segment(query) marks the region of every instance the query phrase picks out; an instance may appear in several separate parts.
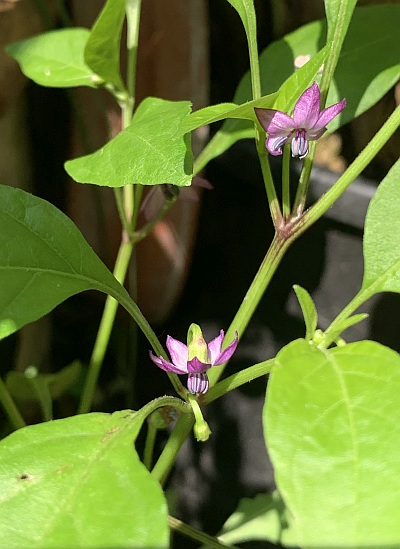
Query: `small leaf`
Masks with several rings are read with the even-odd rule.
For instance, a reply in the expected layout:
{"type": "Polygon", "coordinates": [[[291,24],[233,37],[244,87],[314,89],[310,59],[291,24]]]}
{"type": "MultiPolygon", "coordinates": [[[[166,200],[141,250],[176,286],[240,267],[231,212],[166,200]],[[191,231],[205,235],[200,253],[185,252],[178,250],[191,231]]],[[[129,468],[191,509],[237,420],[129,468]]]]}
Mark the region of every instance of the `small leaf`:
{"type": "Polygon", "coordinates": [[[305,289],[298,285],[294,285],[293,288],[295,292],[301,308],[303,315],[306,327],[306,333],[305,340],[311,340],[317,327],[318,321],[318,317],[316,309],[313,301],[309,293],[305,289]]]}
{"type": "Polygon", "coordinates": [[[398,160],[391,169],[378,187],[367,211],[364,236],[364,258],[365,262],[362,289],[366,289],[373,285],[374,293],[385,291],[400,292],[400,218],[399,214],[400,208],[400,160],[398,160]]]}
{"type": "Polygon", "coordinates": [[[243,498],[235,511],[226,521],[218,538],[222,542],[230,545],[254,540],[267,541],[287,546],[292,546],[297,545],[293,537],[293,533],[289,525],[286,510],[283,502],[278,492],[271,493],[259,494],[253,498],[243,498]]]}
{"type": "Polygon", "coordinates": [[[0,443],[0,494],[1,540],[2,546],[12,549],[39,547],[46,549],[73,547],[101,548],[167,548],[169,544],[169,534],[167,526],[167,506],[160,486],[140,461],[132,443],[141,425],[136,412],[124,411],[110,415],[98,413],[83,415],[27,427],[15,432],[0,443]]]}
{"type": "Polygon", "coordinates": [[[115,278],[90,247],[72,221],[51,204],[19,189],[0,185],[0,338],[4,338],[25,325],[43,316],[64,300],[77,293],[90,289],[94,289],[111,295],[121,303],[135,318],[139,325],[147,328],[148,325],[143,316],[124,288],[115,278]]]}
{"type": "Polygon", "coordinates": [[[103,8],[93,26],[85,49],[84,55],[85,61],[90,68],[107,82],[114,84],[120,90],[124,90],[125,87],[120,74],[120,43],[123,24],[125,16],[125,0],[107,0],[103,8]]]}
{"type": "Polygon", "coordinates": [[[400,408],[398,402],[400,387],[400,358],[397,353],[375,342],[364,341],[321,351],[304,340],[298,340],[291,343],[279,352],[269,380],[263,418],[267,447],[274,467],[277,486],[292,517],[298,543],[302,547],[344,548],[349,547],[392,547],[400,545],[400,523],[399,519],[400,499],[400,408]]]}
{"type": "Polygon", "coordinates": [[[29,78],[38,84],[49,87],[72,87],[83,86],[96,87],[104,81],[88,67],[84,60],[84,49],[89,36],[89,30],[81,28],[72,28],[52,31],[8,45],[6,51],[17,60],[21,67],[22,72],[29,78]]]}
{"type": "Polygon", "coordinates": [[[139,106],[135,114],[131,125],[120,133],[103,147],[94,153],[69,161],[65,164],[65,168],[70,176],[80,183],[90,183],[103,186],[118,187],[130,184],[154,185],[168,183],[180,186],[189,186],[192,178],[192,164],[193,160],[188,137],[184,137],[177,132],[179,125],[190,113],[190,103],[186,101],[175,102],[163,100],[158,98],[146,98],[139,106]]]}
{"type": "Polygon", "coordinates": [[[329,331],[329,340],[335,341],[344,331],[353,326],[361,322],[369,316],[368,314],[364,313],[359,313],[361,314],[356,314],[345,319],[335,326],[335,331],[329,331]]]}

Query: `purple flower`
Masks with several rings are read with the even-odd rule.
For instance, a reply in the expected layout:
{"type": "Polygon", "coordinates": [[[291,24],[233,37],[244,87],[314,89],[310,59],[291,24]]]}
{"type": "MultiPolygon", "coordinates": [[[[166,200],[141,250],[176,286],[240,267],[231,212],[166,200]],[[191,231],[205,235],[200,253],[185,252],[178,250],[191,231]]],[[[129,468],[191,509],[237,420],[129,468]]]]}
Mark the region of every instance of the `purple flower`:
{"type": "Polygon", "coordinates": [[[294,108],[293,118],[281,111],[272,109],[255,108],[256,115],[261,125],[267,133],[266,146],[269,152],[275,156],[282,155],[283,146],[287,143],[291,143],[292,157],[304,158],[308,153],[308,142],[319,139],[327,129],[326,125],[336,117],[346,106],[346,100],[344,99],[340,102],[320,111],[320,91],[317,83],[314,82],[311,87],[305,90],[298,100],[294,108]]]}
{"type": "Polygon", "coordinates": [[[224,331],[220,330],[220,335],[207,344],[204,339],[200,327],[193,323],[189,328],[188,333],[188,346],[168,335],[166,343],[171,359],[171,363],[160,356],[156,357],[150,350],[150,358],[157,366],[166,371],[177,374],[188,374],[187,388],[193,394],[203,394],[207,392],[209,387],[209,381],[206,371],[213,366],[221,365],[228,361],[235,351],[238,343],[238,335],[236,331],[234,340],[230,343],[226,349],[222,350],[222,345],[224,338],[224,331]]]}

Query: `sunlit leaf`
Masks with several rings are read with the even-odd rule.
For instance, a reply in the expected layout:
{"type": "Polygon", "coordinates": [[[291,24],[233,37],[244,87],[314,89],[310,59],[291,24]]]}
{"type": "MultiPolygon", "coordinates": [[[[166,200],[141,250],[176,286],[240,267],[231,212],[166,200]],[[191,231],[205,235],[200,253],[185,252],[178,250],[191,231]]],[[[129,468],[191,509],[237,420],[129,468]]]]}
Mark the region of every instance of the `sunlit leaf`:
{"type": "Polygon", "coordinates": [[[140,325],[147,325],[140,311],[123,288],[90,247],[72,221],[51,204],[19,189],[0,185],[0,333],[3,338],[49,312],[57,305],[74,294],[90,289],[95,289],[111,295],[134,315],[140,325]]]}
{"type": "Polygon", "coordinates": [[[95,87],[102,83],[102,79],[90,69],[84,60],[84,51],[89,35],[89,30],[81,28],[73,28],[52,31],[11,44],[5,50],[17,60],[24,74],[38,84],[49,87],[67,87],[86,86],[95,87]]]}
{"type": "Polygon", "coordinates": [[[225,523],[220,534],[218,535],[218,539],[227,544],[234,544],[254,540],[267,541],[275,543],[279,543],[286,546],[292,546],[296,545],[291,527],[288,522],[288,516],[284,504],[279,495],[280,494],[276,492],[272,494],[259,494],[253,498],[243,498],[235,511],[228,519],[225,523]]]}
{"type": "Polygon", "coordinates": [[[161,488],[140,461],[134,448],[133,441],[141,424],[134,412],[126,411],[110,415],[98,413],[77,416],[20,429],[0,442],[0,491],[1,543],[3,547],[19,549],[37,547],[45,549],[81,547],[93,548],[166,548],[170,545],[167,524],[167,507],[161,488]]]}
{"type": "Polygon", "coordinates": [[[178,131],[179,124],[190,114],[190,103],[186,101],[175,102],[163,100],[158,98],[146,98],[139,106],[133,118],[132,124],[99,150],[93,153],[67,162],[65,167],[70,176],[80,183],[90,183],[103,186],[118,187],[134,183],[146,185],[151,185],[168,183],[180,186],[190,185],[192,177],[192,166],[193,160],[190,145],[189,136],[179,135],[178,131]]]}
{"type": "Polygon", "coordinates": [[[298,544],[305,548],[395,547],[400,543],[400,454],[398,450],[400,442],[400,409],[398,402],[400,387],[400,358],[397,353],[375,342],[363,341],[327,350],[319,350],[304,340],[297,340],[285,347],[278,355],[269,380],[263,418],[267,447],[274,467],[277,486],[292,516],[298,544]]]}
{"type": "Polygon", "coordinates": [[[103,8],[93,26],[85,49],[84,55],[85,61],[90,68],[107,82],[114,84],[120,90],[124,89],[124,85],[120,73],[120,42],[123,24],[125,16],[125,0],[107,0],[103,8]]]}
{"type": "Polygon", "coordinates": [[[373,285],[374,293],[385,291],[400,292],[400,218],[399,213],[400,209],[400,160],[398,160],[378,187],[368,209],[365,223],[364,242],[364,258],[365,264],[364,269],[363,290],[373,285]]]}

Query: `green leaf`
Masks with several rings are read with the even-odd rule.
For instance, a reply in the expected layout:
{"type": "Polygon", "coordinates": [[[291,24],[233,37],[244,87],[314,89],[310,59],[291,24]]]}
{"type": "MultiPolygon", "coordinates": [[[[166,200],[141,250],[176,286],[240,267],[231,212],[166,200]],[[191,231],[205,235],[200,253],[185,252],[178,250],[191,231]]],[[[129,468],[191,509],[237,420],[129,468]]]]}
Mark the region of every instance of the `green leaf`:
{"type": "Polygon", "coordinates": [[[81,28],[72,28],[52,31],[11,44],[5,50],[17,60],[21,67],[22,72],[29,78],[38,84],[49,87],[73,87],[82,86],[97,87],[103,80],[89,68],[84,60],[84,49],[89,36],[89,30],[81,28]]]}
{"type": "Polygon", "coordinates": [[[205,125],[224,119],[241,119],[255,121],[256,119],[254,107],[271,108],[278,94],[274,93],[256,100],[246,102],[245,104],[239,106],[233,103],[225,103],[214,105],[197,110],[185,119],[184,119],[179,128],[180,133],[186,133],[204,125],[205,125]]]}
{"type": "Polygon", "coordinates": [[[88,289],[95,289],[111,295],[120,302],[137,321],[142,328],[147,328],[148,324],[124,288],[119,283],[90,247],[72,221],[51,204],[16,188],[0,185],[0,339],[9,335],[28,323],[40,318],[70,296],[88,289]]]}
{"type": "Polygon", "coordinates": [[[141,425],[136,412],[122,411],[111,415],[98,413],[77,416],[20,429],[5,439],[0,444],[0,492],[1,542],[4,547],[19,549],[35,547],[48,548],[84,547],[91,548],[166,548],[170,545],[167,523],[167,507],[161,488],[140,461],[132,443],[141,425]]]}
{"type": "Polygon", "coordinates": [[[93,26],[85,49],[84,55],[85,61],[90,68],[107,82],[114,84],[120,91],[125,89],[120,72],[120,43],[123,24],[125,16],[125,0],[107,0],[103,8],[93,26]]]}
{"type": "MultiPolygon", "coordinates": [[[[50,374],[38,374],[37,378],[43,379],[47,386],[52,398],[57,399],[79,380],[83,368],[78,360],[73,362],[56,373],[50,374]]],[[[32,380],[23,373],[15,371],[9,371],[6,376],[6,385],[13,398],[20,400],[36,400],[37,396],[32,385],[32,380]]]]}
{"type": "Polygon", "coordinates": [[[374,293],[385,291],[400,292],[400,218],[399,214],[400,202],[400,159],[394,165],[378,187],[376,192],[368,208],[366,217],[363,247],[364,253],[364,277],[362,286],[364,290],[372,286],[374,293]]]}
{"type": "Polygon", "coordinates": [[[329,340],[334,341],[346,330],[351,327],[361,322],[366,319],[369,315],[365,313],[359,313],[361,314],[356,314],[345,319],[341,321],[336,325],[334,330],[329,330],[329,340]]]}
{"type": "Polygon", "coordinates": [[[328,41],[337,41],[335,40],[338,29],[340,33],[343,33],[343,38],[350,22],[357,0],[324,0],[326,14],[328,26],[328,41]]]}
{"type": "Polygon", "coordinates": [[[189,186],[192,178],[192,164],[193,160],[188,136],[179,135],[178,130],[179,124],[190,114],[190,103],[186,101],[175,102],[163,100],[158,98],[146,98],[139,106],[133,118],[132,124],[120,133],[103,147],[94,153],[69,161],[65,165],[66,170],[70,176],[80,183],[90,183],[103,186],[118,187],[133,183],[147,185],[168,183],[180,186],[189,186]]]}
{"type": "Polygon", "coordinates": [[[222,542],[230,545],[255,540],[259,540],[282,544],[286,546],[291,546],[296,545],[291,528],[290,528],[286,511],[284,504],[278,492],[271,493],[259,494],[253,498],[243,498],[235,511],[226,521],[218,538],[222,542]]]}
{"type": "Polygon", "coordinates": [[[285,347],[278,355],[269,380],[263,418],[267,447],[274,467],[277,486],[292,516],[298,544],[303,548],[381,547],[400,544],[400,523],[399,519],[400,497],[400,408],[398,402],[400,387],[400,358],[397,353],[375,342],[364,341],[322,351],[303,340],[297,340],[285,347]]]}
{"type": "Polygon", "coordinates": [[[310,341],[313,337],[314,333],[317,328],[318,321],[318,317],[316,309],[313,301],[309,293],[305,289],[298,285],[294,285],[293,288],[295,292],[301,308],[303,315],[306,327],[306,334],[305,339],[310,341]]]}
{"type": "MultiPolygon", "coordinates": [[[[333,132],[339,127],[366,111],[385,95],[400,77],[400,50],[396,46],[396,33],[400,23],[400,5],[396,4],[364,7],[355,9],[340,55],[333,82],[328,94],[327,105],[335,104],[346,96],[347,108],[329,124],[328,132],[333,132]]],[[[261,80],[262,94],[266,95],[278,89],[293,72],[296,61],[316,53],[326,41],[326,22],[321,20],[306,25],[267,47],[260,55],[261,80]]],[[[250,76],[247,72],[236,89],[234,103],[242,103],[251,99],[251,89],[250,76]]]]}

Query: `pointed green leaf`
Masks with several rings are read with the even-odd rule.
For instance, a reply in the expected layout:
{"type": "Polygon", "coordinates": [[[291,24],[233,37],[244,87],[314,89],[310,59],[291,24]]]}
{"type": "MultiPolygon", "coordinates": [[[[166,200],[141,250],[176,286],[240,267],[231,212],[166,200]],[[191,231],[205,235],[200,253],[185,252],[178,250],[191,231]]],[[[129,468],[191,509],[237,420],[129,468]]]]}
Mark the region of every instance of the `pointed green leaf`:
{"type": "Polygon", "coordinates": [[[72,28],[52,31],[8,45],[6,51],[17,60],[21,67],[22,72],[29,78],[38,84],[49,87],[72,87],[83,86],[96,87],[102,83],[102,79],[90,69],[84,60],[84,51],[89,35],[89,30],[81,28],[72,28]]]}
{"type": "Polygon", "coordinates": [[[347,318],[335,325],[335,329],[333,331],[329,331],[329,341],[335,341],[344,331],[368,318],[369,315],[365,313],[359,313],[361,314],[356,314],[347,318]]]}
{"type": "Polygon", "coordinates": [[[228,544],[233,544],[256,540],[268,541],[287,546],[292,546],[296,545],[295,541],[293,537],[293,532],[288,523],[288,516],[283,502],[278,492],[271,493],[259,494],[253,498],[243,498],[235,511],[226,521],[218,538],[222,542],[228,544]]]}
{"type": "Polygon", "coordinates": [[[70,176],[80,183],[90,183],[103,186],[118,187],[134,183],[148,185],[168,183],[180,186],[190,185],[192,177],[192,166],[193,160],[188,136],[179,135],[178,130],[179,124],[190,114],[190,103],[186,101],[176,102],[168,101],[157,98],[146,98],[139,106],[133,118],[132,124],[99,150],[91,154],[66,162],[65,167],[70,176]]]}
{"type": "Polygon", "coordinates": [[[306,327],[306,333],[305,340],[311,340],[317,327],[318,321],[318,317],[316,309],[313,301],[309,293],[305,289],[298,285],[294,285],[293,288],[295,292],[301,308],[303,315],[306,327]]]}
{"type": "Polygon", "coordinates": [[[169,534],[167,524],[167,507],[161,488],[140,461],[132,443],[141,425],[136,413],[125,411],[110,415],[98,413],[83,415],[27,427],[15,432],[0,443],[0,494],[1,542],[4,547],[19,549],[37,547],[47,549],[74,547],[100,548],[167,548],[169,544],[169,534]]]}
{"type": "Polygon", "coordinates": [[[233,103],[224,103],[203,108],[196,111],[186,118],[180,125],[179,130],[182,133],[186,133],[204,125],[205,125],[224,119],[241,119],[255,121],[256,119],[254,107],[271,108],[276,100],[278,94],[274,93],[256,100],[251,101],[239,106],[233,103]]]}
{"type": "Polygon", "coordinates": [[[119,90],[123,90],[125,86],[121,78],[120,69],[120,43],[123,24],[125,16],[125,6],[126,0],[107,0],[103,8],[93,26],[85,49],[84,55],[85,61],[90,68],[107,82],[114,84],[119,90]]]}
{"type": "Polygon", "coordinates": [[[285,347],[278,355],[269,380],[263,418],[267,447],[274,467],[277,486],[293,518],[293,525],[299,545],[304,548],[387,547],[400,545],[400,452],[400,408],[398,402],[400,387],[400,358],[397,353],[375,342],[365,341],[321,351],[303,340],[297,340],[285,347]]]}
{"type": "Polygon", "coordinates": [[[385,291],[400,292],[400,218],[399,214],[400,208],[400,160],[398,160],[381,183],[372,199],[368,209],[365,223],[364,242],[364,276],[362,288],[365,289],[373,286],[374,293],[385,291]]]}
{"type": "Polygon", "coordinates": [[[72,221],[51,204],[16,188],[0,185],[0,338],[4,338],[28,323],[40,318],[70,296],[88,289],[95,289],[111,295],[124,306],[143,328],[148,326],[143,316],[124,288],[119,283],[90,247],[72,221]]]}

